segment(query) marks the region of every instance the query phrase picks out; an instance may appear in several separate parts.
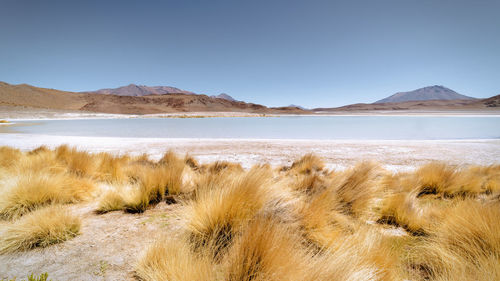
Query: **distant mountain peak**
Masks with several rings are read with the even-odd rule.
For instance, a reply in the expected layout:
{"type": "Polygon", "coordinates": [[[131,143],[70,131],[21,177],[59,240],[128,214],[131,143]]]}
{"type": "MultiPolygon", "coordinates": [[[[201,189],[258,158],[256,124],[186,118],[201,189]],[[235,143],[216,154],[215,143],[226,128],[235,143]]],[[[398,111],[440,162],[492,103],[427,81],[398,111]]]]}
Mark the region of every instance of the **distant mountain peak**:
{"type": "Polygon", "coordinates": [[[218,95],[214,95],[210,96],[213,98],[217,98],[224,99],[230,101],[237,101],[234,98],[229,95],[225,93],[222,93],[218,95]]]}
{"type": "Polygon", "coordinates": [[[286,107],[293,107],[298,108],[304,110],[308,110],[308,109],[299,105],[291,104],[286,107]]]}
{"type": "Polygon", "coordinates": [[[412,101],[442,100],[467,100],[476,99],[471,97],[460,94],[444,86],[440,85],[436,85],[432,86],[429,86],[406,92],[399,92],[388,97],[377,101],[374,103],[394,103],[412,101]]]}
{"type": "Polygon", "coordinates": [[[103,94],[125,96],[140,96],[153,95],[176,94],[194,94],[193,92],[182,90],[181,89],[169,86],[153,86],[137,85],[132,83],[128,85],[116,88],[112,88],[102,89],[92,92],[91,93],[103,94]]]}

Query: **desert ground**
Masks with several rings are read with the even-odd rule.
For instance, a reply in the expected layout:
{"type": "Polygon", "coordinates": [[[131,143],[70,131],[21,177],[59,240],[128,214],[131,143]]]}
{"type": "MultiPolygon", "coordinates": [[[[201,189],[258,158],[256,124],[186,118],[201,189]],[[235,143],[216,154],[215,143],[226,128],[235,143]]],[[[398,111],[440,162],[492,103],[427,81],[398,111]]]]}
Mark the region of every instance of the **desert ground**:
{"type": "MultiPolygon", "coordinates": [[[[478,165],[476,153],[467,166],[421,159],[422,165],[413,163],[410,170],[388,170],[382,162],[366,161],[350,164],[364,158],[350,158],[341,169],[329,168],[315,150],[296,159],[308,144],[289,154],[285,165],[266,165],[264,158],[248,158],[254,167],[245,169],[240,164],[224,161],[214,154],[201,163],[194,157],[167,151],[154,160],[145,154],[128,155],[126,151],[89,152],[80,145],[78,149],[65,145],[33,148],[17,143],[22,150],[7,146],[0,147],[0,278],[22,278],[30,274],[48,273],[53,280],[454,280],[461,279],[496,280],[500,277],[498,236],[499,230],[500,166],[485,162],[478,165]]],[[[240,142],[241,148],[252,149],[261,146],[261,157],[272,157],[264,151],[281,150],[284,144],[240,142]]],[[[380,156],[392,150],[392,155],[416,153],[393,145],[374,154],[380,156]]],[[[491,143],[467,143],[455,146],[456,151],[476,145],[499,146],[491,143]]],[[[79,140],[90,148],[102,141],[79,140]]],[[[191,153],[202,155],[202,148],[191,153]]],[[[137,152],[142,148],[133,143],[137,152]]]]}
{"type": "MultiPolygon", "coordinates": [[[[500,180],[500,140],[415,140],[393,141],[241,139],[172,139],[57,136],[13,133],[11,129],[17,119],[0,126],[0,279],[25,278],[30,274],[48,273],[49,279],[58,280],[456,280],[460,279],[497,280],[500,276],[499,216],[500,180]]],[[[33,112],[19,110],[11,115],[23,120],[87,118],[119,118],[123,116],[49,110],[33,112]]]]}

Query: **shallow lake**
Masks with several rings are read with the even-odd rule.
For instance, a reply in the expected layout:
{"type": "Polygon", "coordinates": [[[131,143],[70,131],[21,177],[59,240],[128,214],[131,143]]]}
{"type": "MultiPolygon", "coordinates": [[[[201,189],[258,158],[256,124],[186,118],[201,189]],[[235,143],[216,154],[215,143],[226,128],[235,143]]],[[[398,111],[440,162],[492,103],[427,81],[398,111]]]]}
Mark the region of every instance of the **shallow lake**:
{"type": "Polygon", "coordinates": [[[291,116],[289,117],[231,117],[209,118],[146,118],[112,119],[53,120],[31,121],[16,121],[16,125],[9,128],[14,132],[23,133],[70,136],[142,137],[151,138],[234,138],[257,139],[350,139],[373,140],[397,140],[414,139],[418,140],[435,139],[487,139],[500,138],[500,117],[458,116],[453,117],[447,116],[432,117],[422,116],[291,116]]]}

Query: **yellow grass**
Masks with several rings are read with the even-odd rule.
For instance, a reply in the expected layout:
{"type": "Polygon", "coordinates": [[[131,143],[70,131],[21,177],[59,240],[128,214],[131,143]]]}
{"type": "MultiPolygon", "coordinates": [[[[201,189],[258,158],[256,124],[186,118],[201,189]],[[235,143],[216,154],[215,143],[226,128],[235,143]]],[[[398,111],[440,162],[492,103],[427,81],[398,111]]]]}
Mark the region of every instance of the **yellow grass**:
{"type": "Polygon", "coordinates": [[[448,208],[445,218],[428,229],[430,235],[425,238],[410,251],[410,263],[413,268],[417,268],[424,271],[424,277],[429,277],[435,280],[455,280],[459,277],[463,280],[498,280],[500,276],[500,223],[498,219],[500,215],[500,202],[484,203],[472,200],[458,201],[454,206],[448,208]]]}
{"type": "Polygon", "coordinates": [[[99,204],[96,210],[97,213],[105,213],[113,211],[121,210],[125,209],[125,203],[126,205],[125,198],[124,200],[122,193],[117,190],[109,190],[103,195],[99,202],[99,204]]]}
{"type": "Polygon", "coordinates": [[[341,180],[336,180],[334,187],[341,204],[342,204],[344,212],[358,217],[366,214],[372,207],[376,198],[380,196],[381,188],[380,182],[382,172],[380,168],[377,164],[370,162],[363,162],[351,169],[338,176],[341,180]]]}
{"type": "Polygon", "coordinates": [[[285,168],[284,170],[290,170],[290,172],[294,173],[305,174],[309,174],[313,172],[317,172],[323,170],[324,166],[324,164],[322,160],[317,156],[313,154],[307,154],[300,159],[294,162],[289,168],[285,168]]]}
{"type": "Polygon", "coordinates": [[[0,166],[3,167],[11,167],[22,155],[21,151],[20,150],[4,146],[0,146],[0,166]]]}
{"type": "Polygon", "coordinates": [[[186,230],[190,240],[194,243],[195,247],[203,247],[213,243],[217,244],[215,256],[230,243],[236,231],[257,213],[263,206],[267,198],[265,192],[265,186],[269,178],[269,170],[261,167],[254,167],[253,169],[244,174],[237,176],[227,181],[222,185],[218,185],[218,181],[212,182],[215,185],[209,188],[205,187],[198,190],[194,199],[187,204],[185,211],[182,215],[187,221],[186,230]]]}
{"type": "Polygon", "coordinates": [[[131,212],[143,212],[148,208],[150,204],[156,204],[164,200],[165,196],[171,194],[175,195],[182,192],[182,176],[184,168],[184,162],[176,158],[175,161],[165,162],[160,161],[161,165],[154,167],[141,167],[137,173],[138,187],[133,191],[133,195],[126,200],[125,209],[131,212]]]}
{"type": "Polygon", "coordinates": [[[300,238],[290,229],[280,224],[279,222],[267,217],[261,217],[253,221],[247,226],[242,234],[236,238],[234,244],[229,251],[223,263],[225,268],[223,280],[240,280],[244,281],[257,280],[297,280],[301,274],[302,269],[307,266],[306,253],[301,246],[300,238]]]}
{"type": "Polygon", "coordinates": [[[268,165],[259,165],[245,171],[240,164],[222,161],[200,165],[193,156],[180,157],[169,150],[159,161],[153,161],[147,154],[136,157],[103,153],[94,154],[64,146],[53,149],[43,146],[30,151],[24,152],[7,147],[0,147],[0,252],[7,253],[58,243],[75,236],[79,230],[79,218],[67,213],[65,204],[81,203],[91,207],[99,214],[117,210],[139,213],[154,208],[169,220],[167,234],[157,230],[160,239],[146,249],[138,261],[135,274],[142,280],[430,280],[499,280],[500,273],[500,165],[484,166],[451,166],[444,163],[432,162],[411,172],[391,174],[376,163],[364,162],[343,171],[328,170],[319,156],[308,154],[287,167],[273,169],[268,165]],[[172,204],[164,211],[156,205],[172,204]]]}
{"type": "Polygon", "coordinates": [[[95,173],[97,164],[93,156],[88,153],[83,151],[79,151],[75,148],[70,148],[64,145],[57,148],[55,152],[57,159],[63,163],[67,167],[69,172],[75,175],[84,177],[93,175],[95,173]]]}
{"type": "Polygon", "coordinates": [[[91,192],[94,187],[92,183],[81,179],[71,178],[64,174],[39,173],[35,172],[26,172],[28,173],[18,175],[9,186],[3,188],[0,192],[0,217],[9,219],[21,216],[41,206],[56,203],[69,203],[78,201],[84,199],[91,192]]]}
{"type": "Polygon", "coordinates": [[[398,193],[389,195],[385,198],[383,200],[380,212],[380,217],[378,220],[379,223],[389,224],[402,227],[410,233],[414,235],[424,235],[426,230],[430,227],[430,224],[438,219],[442,214],[437,207],[431,205],[423,206],[418,202],[414,193],[398,193]]]}
{"type": "Polygon", "coordinates": [[[196,281],[217,280],[217,265],[212,264],[211,259],[208,255],[193,252],[187,241],[171,238],[169,239],[165,238],[157,241],[149,247],[146,253],[140,259],[136,268],[136,275],[141,280],[155,281],[172,280],[185,280],[196,281]]]}
{"type": "Polygon", "coordinates": [[[305,230],[305,234],[306,238],[319,247],[328,247],[344,233],[352,230],[353,221],[341,213],[341,206],[335,194],[332,190],[326,190],[320,193],[315,194],[303,204],[299,211],[302,226],[305,230]]]}
{"type": "Polygon", "coordinates": [[[44,208],[36,210],[5,226],[0,229],[0,253],[4,253],[27,250],[38,247],[43,247],[62,242],[78,235],[80,227],[80,219],[72,215],[61,206],[49,206],[44,208]]]}

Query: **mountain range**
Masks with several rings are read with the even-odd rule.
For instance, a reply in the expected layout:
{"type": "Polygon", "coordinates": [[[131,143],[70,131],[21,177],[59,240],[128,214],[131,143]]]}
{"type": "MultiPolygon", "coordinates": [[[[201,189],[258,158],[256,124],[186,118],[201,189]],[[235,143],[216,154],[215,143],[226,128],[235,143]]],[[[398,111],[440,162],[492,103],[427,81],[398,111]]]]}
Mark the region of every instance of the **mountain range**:
{"type": "Polygon", "coordinates": [[[400,92],[394,94],[370,104],[366,103],[360,103],[331,108],[316,108],[312,110],[315,112],[355,112],[378,111],[461,111],[468,110],[472,111],[481,110],[496,110],[500,105],[500,95],[485,99],[478,99],[460,94],[443,86],[435,85],[417,89],[412,91],[400,92]]]}
{"type": "Polygon", "coordinates": [[[271,108],[257,104],[231,100],[188,92],[177,93],[159,94],[160,88],[164,91],[168,87],[152,87],[131,85],[114,89],[108,89],[91,92],[72,92],[36,87],[27,84],[13,85],[0,81],[0,106],[20,106],[32,108],[54,109],[76,111],[85,111],[107,113],[130,114],[150,114],[184,112],[238,112],[261,113],[303,113],[306,112],[297,108],[283,107],[275,107],[271,108]],[[146,94],[150,91],[157,91],[153,94],[146,94]],[[115,94],[117,92],[122,95],[115,94]]]}
{"type": "Polygon", "coordinates": [[[62,110],[130,114],[145,114],[187,112],[241,112],[287,114],[311,114],[315,112],[344,112],[373,111],[432,110],[440,111],[453,110],[498,110],[500,106],[500,95],[485,99],[477,99],[459,94],[454,91],[443,86],[431,86],[407,92],[400,92],[371,104],[360,103],[333,108],[317,108],[309,110],[296,105],[281,107],[267,107],[263,105],[238,101],[224,93],[213,96],[209,96],[167,86],[147,86],[131,84],[123,87],[86,92],[72,92],[36,87],[25,84],[13,85],[0,81],[0,106],[21,106],[31,108],[56,109],[62,110]]]}

